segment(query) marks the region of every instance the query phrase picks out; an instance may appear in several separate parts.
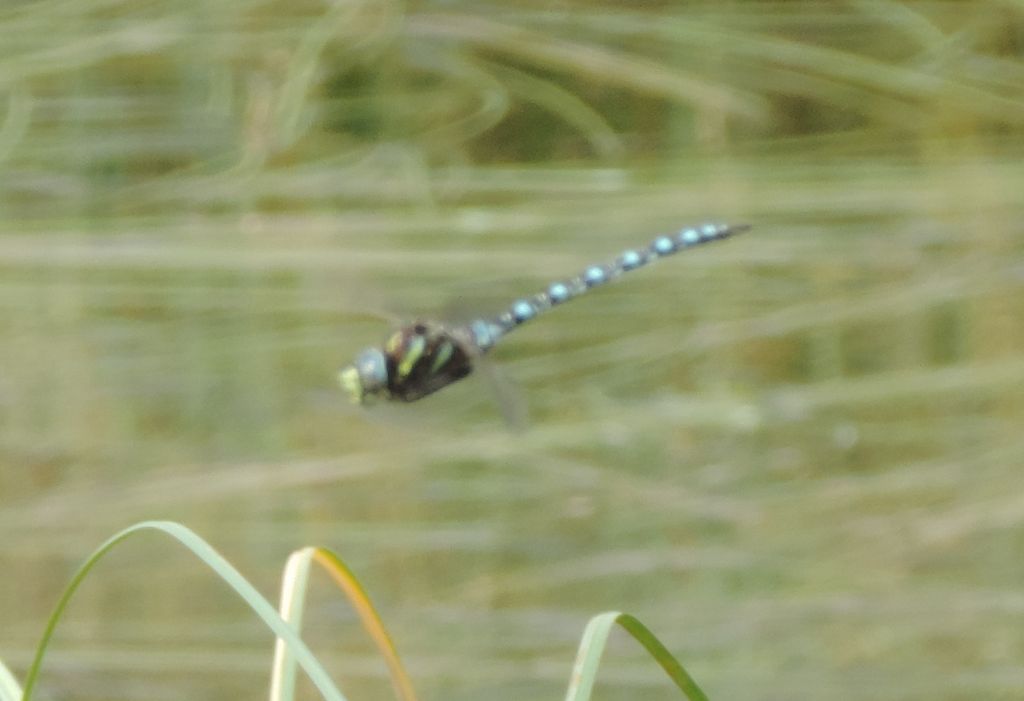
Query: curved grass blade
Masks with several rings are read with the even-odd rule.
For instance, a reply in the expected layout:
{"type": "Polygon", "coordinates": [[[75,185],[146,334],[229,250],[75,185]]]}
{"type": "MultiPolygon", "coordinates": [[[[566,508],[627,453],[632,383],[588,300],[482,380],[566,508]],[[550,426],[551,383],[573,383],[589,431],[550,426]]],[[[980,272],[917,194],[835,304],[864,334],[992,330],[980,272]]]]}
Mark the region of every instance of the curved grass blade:
{"type": "MultiPolygon", "coordinates": [[[[310,566],[310,558],[299,556],[309,549],[303,549],[292,553],[288,559],[283,573],[280,599],[278,608],[279,614],[292,627],[296,634],[300,634],[305,606],[305,596],[308,589],[308,581],[310,566]]],[[[270,701],[291,701],[294,697],[296,678],[296,662],[284,640],[280,637],[275,640],[274,655],[270,688],[270,701]]]]}
{"type": "Polygon", "coordinates": [[[594,616],[587,624],[580,644],[569,687],[565,699],[569,701],[589,701],[604,648],[613,627],[616,623],[631,634],[651,655],[690,701],[708,701],[707,697],[682,666],[650,631],[634,617],[625,613],[613,611],[594,616]]]}
{"type": "MultiPolygon", "coordinates": [[[[355,576],[337,555],[327,549],[315,547],[307,547],[292,553],[287,562],[283,578],[280,608],[282,618],[291,624],[296,633],[300,631],[311,563],[315,562],[325,569],[345,595],[357,613],[364,628],[373,640],[389,668],[392,683],[398,698],[402,701],[418,701],[411,682],[399,658],[395,647],[367,593],[355,576]]],[[[271,701],[288,701],[294,697],[295,674],[295,658],[282,640],[276,641],[271,689],[271,701]]]]}
{"type": "Polygon", "coordinates": [[[535,77],[526,71],[522,71],[491,61],[485,68],[497,75],[508,89],[519,97],[555,115],[574,128],[587,140],[598,155],[603,158],[615,158],[627,151],[623,141],[601,113],[589,105],[575,93],[558,85],[556,81],[535,77]]]}
{"type": "Polygon", "coordinates": [[[136,533],[147,530],[157,530],[177,540],[207,565],[228,584],[279,638],[283,638],[293,650],[297,660],[325,699],[332,701],[347,701],[312,653],[289,625],[277,613],[269,602],[224,558],[199,536],[179,523],[161,521],[146,521],[131,526],[117,533],[96,549],[74,575],[49,618],[32,663],[26,676],[22,701],[30,701],[47,647],[64,612],[81,583],[101,558],[117,544],[136,533]]]}
{"type": "Polygon", "coordinates": [[[0,701],[20,701],[22,698],[22,691],[14,676],[4,664],[0,660],[0,701]]]}

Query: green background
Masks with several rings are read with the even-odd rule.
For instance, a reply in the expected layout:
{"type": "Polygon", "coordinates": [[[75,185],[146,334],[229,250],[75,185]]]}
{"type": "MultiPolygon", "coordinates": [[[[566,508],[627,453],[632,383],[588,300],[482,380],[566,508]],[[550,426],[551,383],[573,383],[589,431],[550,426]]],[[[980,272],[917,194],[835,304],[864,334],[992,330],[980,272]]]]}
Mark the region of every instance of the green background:
{"type": "MultiPolygon", "coordinates": [[[[204,535],[272,597],[286,553],[305,544],[334,548],[360,576],[384,615],[424,700],[560,699],[585,620],[606,608],[630,611],[653,628],[714,699],[992,699],[1024,696],[1024,2],[1010,2],[352,2],[5,0],[0,18],[0,657],[23,674],[49,611],[77,564],[110,533],[139,519],[174,518],[204,535]],[[489,370],[411,406],[349,407],[333,381],[337,368],[387,335],[397,318],[459,319],[500,310],[512,299],[683,225],[709,220],[753,223],[752,233],[672,258],[555,311],[501,342],[489,370]],[[516,433],[502,419],[502,402],[528,406],[528,427],[516,433]]],[[[181,549],[151,535],[120,549],[89,579],[59,630],[42,688],[64,699],[241,699],[265,694],[272,640],[250,614],[181,549]]],[[[312,596],[308,638],[353,701],[388,697],[384,666],[324,578],[312,596]]],[[[600,699],[677,698],[658,670],[624,635],[612,645],[597,688],[600,699]]]]}

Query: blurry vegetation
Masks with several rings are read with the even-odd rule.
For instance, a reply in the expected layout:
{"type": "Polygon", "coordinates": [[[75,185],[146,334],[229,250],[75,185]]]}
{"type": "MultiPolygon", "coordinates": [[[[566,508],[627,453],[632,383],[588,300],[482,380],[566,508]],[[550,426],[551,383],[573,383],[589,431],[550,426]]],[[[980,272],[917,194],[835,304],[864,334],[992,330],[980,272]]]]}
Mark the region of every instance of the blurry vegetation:
{"type": "MultiPolygon", "coordinates": [[[[69,567],[106,534],[135,520],[170,517],[217,533],[231,560],[265,572],[294,546],[320,541],[350,555],[394,626],[424,698],[553,698],[563,683],[563,661],[591,612],[619,606],[653,622],[713,698],[993,698],[1021,692],[1024,417],[1024,5],[1018,0],[962,2],[308,2],[9,0],[0,9],[0,573],[0,639],[0,657],[20,674],[69,567]],[[530,430],[515,436],[502,423],[487,381],[472,379],[416,406],[350,410],[332,384],[333,370],[388,331],[389,317],[483,312],[673,227],[710,218],[754,223],[752,234],[651,269],[516,333],[494,356],[531,408],[530,430]]],[[[180,563],[139,550],[104,585],[85,591],[51,657],[54,694],[87,698],[239,698],[261,690],[264,652],[236,608],[196,582],[180,563]],[[138,591],[130,572],[147,566],[167,588],[138,591]],[[165,658],[168,640],[198,657],[165,658]]],[[[362,699],[383,688],[380,669],[327,603],[309,631],[349,678],[363,676],[362,699]]],[[[638,654],[609,667],[602,698],[672,698],[638,654]]]]}
{"type": "MultiPolygon", "coordinates": [[[[284,567],[278,610],[233,566],[198,535],[186,527],[172,522],[147,521],[134,524],[113,535],[92,552],[71,578],[48,619],[22,689],[4,664],[0,661],[0,698],[4,701],[29,701],[38,684],[48,647],[69,606],[101,560],[116,547],[136,535],[154,531],[190,551],[196,568],[208,568],[212,577],[220,581],[240,603],[251,609],[251,615],[276,635],[269,693],[271,701],[291,701],[295,696],[299,669],[315,685],[319,696],[327,701],[345,701],[345,697],[301,637],[311,573],[315,565],[330,577],[338,591],[337,597],[352,607],[381,662],[385,664],[396,697],[401,701],[417,701],[415,690],[388,632],[367,593],[355,575],[338,555],[324,548],[304,547],[290,554],[284,567]]],[[[692,701],[707,701],[706,696],[685,670],[651,631],[632,615],[611,611],[590,618],[582,635],[575,663],[570,671],[566,701],[589,701],[601,664],[603,652],[613,629],[617,626],[629,633],[642,647],[684,697],[692,701]]],[[[140,578],[140,586],[148,584],[140,578]]]]}

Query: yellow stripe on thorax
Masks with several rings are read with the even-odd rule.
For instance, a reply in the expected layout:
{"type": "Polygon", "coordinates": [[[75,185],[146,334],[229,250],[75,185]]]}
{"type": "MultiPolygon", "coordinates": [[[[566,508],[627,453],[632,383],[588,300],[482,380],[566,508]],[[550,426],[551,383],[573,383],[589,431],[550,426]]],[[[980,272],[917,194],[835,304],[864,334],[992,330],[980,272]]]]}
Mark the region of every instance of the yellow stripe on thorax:
{"type": "Polygon", "coordinates": [[[430,369],[431,374],[435,373],[443,367],[448,361],[451,358],[454,351],[454,345],[449,341],[445,340],[438,348],[433,362],[430,369]]]}
{"type": "Polygon", "coordinates": [[[387,342],[385,344],[385,350],[387,354],[392,355],[396,354],[400,350],[404,335],[403,331],[398,331],[388,338],[387,342]]]}
{"type": "Polygon", "coordinates": [[[413,337],[406,349],[402,358],[397,368],[399,378],[404,378],[410,374],[414,366],[422,356],[426,345],[426,339],[422,336],[417,335],[413,337]]]}

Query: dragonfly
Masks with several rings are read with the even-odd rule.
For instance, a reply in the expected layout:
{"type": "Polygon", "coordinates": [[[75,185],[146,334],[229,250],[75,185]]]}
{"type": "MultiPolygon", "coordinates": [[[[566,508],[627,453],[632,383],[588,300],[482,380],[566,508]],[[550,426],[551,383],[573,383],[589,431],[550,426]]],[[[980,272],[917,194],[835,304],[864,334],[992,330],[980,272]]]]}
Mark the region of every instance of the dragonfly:
{"type": "Polygon", "coordinates": [[[416,401],[470,375],[477,361],[513,330],[560,305],[619,278],[624,274],[686,249],[733,236],[751,228],[745,224],[734,225],[708,223],[684,228],[675,234],[658,236],[645,247],[626,250],[614,262],[590,265],[576,276],[550,284],[544,291],[516,300],[497,316],[477,318],[465,324],[451,326],[428,320],[419,320],[399,328],[379,347],[366,348],[358,354],[353,362],[340,370],[338,376],[339,383],[355,404],[365,404],[376,398],[406,402],[416,401]]]}

